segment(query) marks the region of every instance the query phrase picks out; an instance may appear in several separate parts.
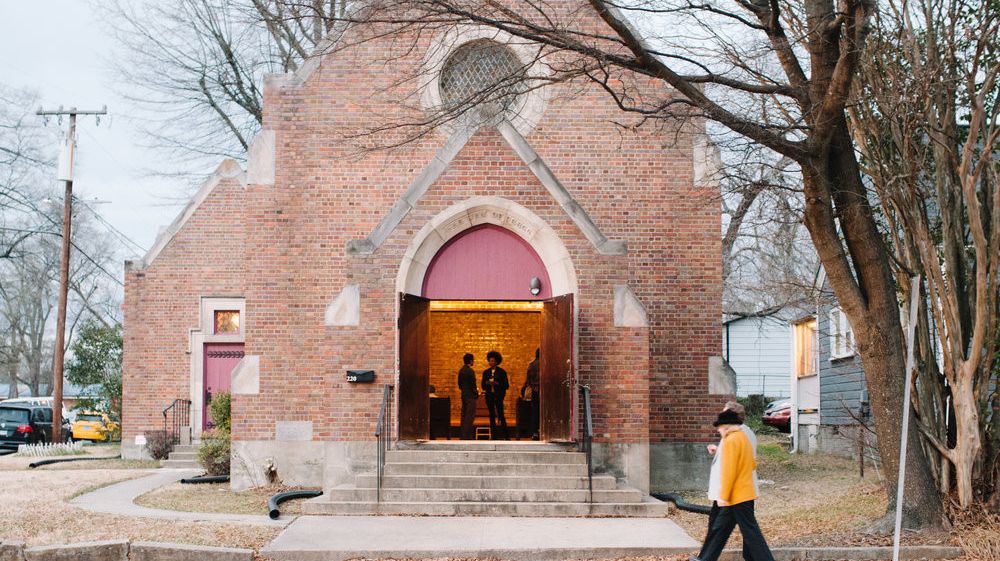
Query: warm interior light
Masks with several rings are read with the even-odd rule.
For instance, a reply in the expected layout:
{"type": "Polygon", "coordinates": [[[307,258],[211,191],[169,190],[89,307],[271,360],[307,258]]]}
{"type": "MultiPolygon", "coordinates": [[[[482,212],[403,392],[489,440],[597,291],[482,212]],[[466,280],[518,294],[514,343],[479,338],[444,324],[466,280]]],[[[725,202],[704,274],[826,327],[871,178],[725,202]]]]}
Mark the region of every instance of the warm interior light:
{"type": "Polygon", "coordinates": [[[544,303],[536,301],[480,301],[472,300],[468,301],[464,300],[432,300],[429,305],[431,311],[542,311],[544,303]]]}

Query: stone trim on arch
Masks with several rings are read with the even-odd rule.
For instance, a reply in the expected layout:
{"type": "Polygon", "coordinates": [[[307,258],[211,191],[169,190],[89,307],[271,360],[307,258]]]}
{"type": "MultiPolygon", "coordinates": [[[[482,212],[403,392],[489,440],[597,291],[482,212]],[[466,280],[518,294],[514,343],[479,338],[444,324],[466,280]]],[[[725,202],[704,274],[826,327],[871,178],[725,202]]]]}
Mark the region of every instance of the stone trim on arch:
{"type": "MultiPolygon", "coordinates": [[[[496,126],[497,130],[526,166],[601,255],[627,255],[627,245],[625,241],[609,239],[559,180],[540,156],[514,126],[505,121],[496,126]]],[[[365,239],[347,241],[347,255],[370,255],[380,247],[450,164],[476,131],[459,128],[411,183],[407,190],[365,239]]]]}
{"type": "Polygon", "coordinates": [[[535,250],[548,272],[553,296],[578,293],[578,286],[576,273],[569,253],[559,236],[544,220],[530,210],[512,201],[498,197],[486,196],[471,198],[448,207],[428,222],[412,239],[400,265],[396,282],[396,291],[410,294],[421,295],[424,277],[431,262],[440,249],[451,239],[469,228],[483,224],[493,224],[507,229],[521,237],[535,250]]]}

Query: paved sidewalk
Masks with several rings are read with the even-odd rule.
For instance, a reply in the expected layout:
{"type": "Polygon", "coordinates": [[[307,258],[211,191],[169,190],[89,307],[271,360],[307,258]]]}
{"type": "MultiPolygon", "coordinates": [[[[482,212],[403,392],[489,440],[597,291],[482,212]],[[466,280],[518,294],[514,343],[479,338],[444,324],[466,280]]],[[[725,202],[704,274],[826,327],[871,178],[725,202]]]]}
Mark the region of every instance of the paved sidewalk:
{"type": "Polygon", "coordinates": [[[535,561],[662,555],[696,552],[700,545],[671,520],[664,518],[531,518],[362,516],[300,516],[273,541],[262,550],[260,554],[279,561],[338,561],[351,558],[431,558],[444,557],[501,558],[535,561]]]}
{"type": "Polygon", "coordinates": [[[258,515],[247,515],[216,513],[184,512],[149,508],[136,505],[133,501],[137,497],[155,489],[174,482],[201,474],[203,470],[181,469],[160,469],[151,472],[149,476],[117,483],[80,496],[73,499],[70,504],[92,511],[127,516],[189,521],[255,524],[278,526],[287,526],[291,519],[271,520],[266,514],[258,515]]]}

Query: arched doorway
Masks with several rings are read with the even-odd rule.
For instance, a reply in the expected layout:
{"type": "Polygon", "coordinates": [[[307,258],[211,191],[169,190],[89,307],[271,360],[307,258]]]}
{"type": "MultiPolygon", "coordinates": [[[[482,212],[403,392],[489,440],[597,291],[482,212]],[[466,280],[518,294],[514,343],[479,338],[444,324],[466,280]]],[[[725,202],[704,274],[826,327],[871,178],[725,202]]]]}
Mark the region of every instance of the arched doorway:
{"type": "Polygon", "coordinates": [[[505,201],[503,207],[460,204],[437,217],[416,238],[400,271],[401,286],[399,324],[399,434],[402,439],[425,439],[432,434],[430,407],[450,398],[451,425],[457,427],[461,402],[455,379],[465,351],[475,355],[477,379],[486,367],[486,350],[500,350],[511,384],[506,398],[509,424],[516,413],[517,426],[510,434],[526,436],[518,396],[535,351],[540,349],[541,408],[540,431],[542,440],[556,441],[572,439],[575,382],[573,352],[574,309],[572,292],[553,297],[571,285],[575,290],[575,276],[564,247],[548,226],[527,210],[505,201]],[[428,398],[428,388],[434,386],[439,398],[428,398]],[[541,253],[531,241],[543,242],[541,253]],[[414,268],[419,271],[419,283],[415,282],[414,268]],[[466,228],[448,228],[457,222],[466,228]],[[549,274],[556,264],[556,277],[549,274]],[[442,230],[452,233],[442,237],[442,230]]]}

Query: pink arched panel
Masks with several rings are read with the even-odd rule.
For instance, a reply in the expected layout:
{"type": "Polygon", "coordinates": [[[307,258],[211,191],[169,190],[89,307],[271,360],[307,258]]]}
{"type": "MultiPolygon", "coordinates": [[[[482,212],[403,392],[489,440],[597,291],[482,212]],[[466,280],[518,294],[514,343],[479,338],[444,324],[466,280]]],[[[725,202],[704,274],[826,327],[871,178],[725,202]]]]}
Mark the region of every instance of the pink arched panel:
{"type": "Polygon", "coordinates": [[[430,263],[423,282],[423,297],[438,300],[538,300],[551,298],[551,288],[546,268],[537,254],[530,245],[517,235],[503,227],[487,224],[471,228],[448,241],[438,252],[430,263]],[[538,277],[541,282],[541,290],[537,296],[530,293],[531,277],[538,277]]]}

